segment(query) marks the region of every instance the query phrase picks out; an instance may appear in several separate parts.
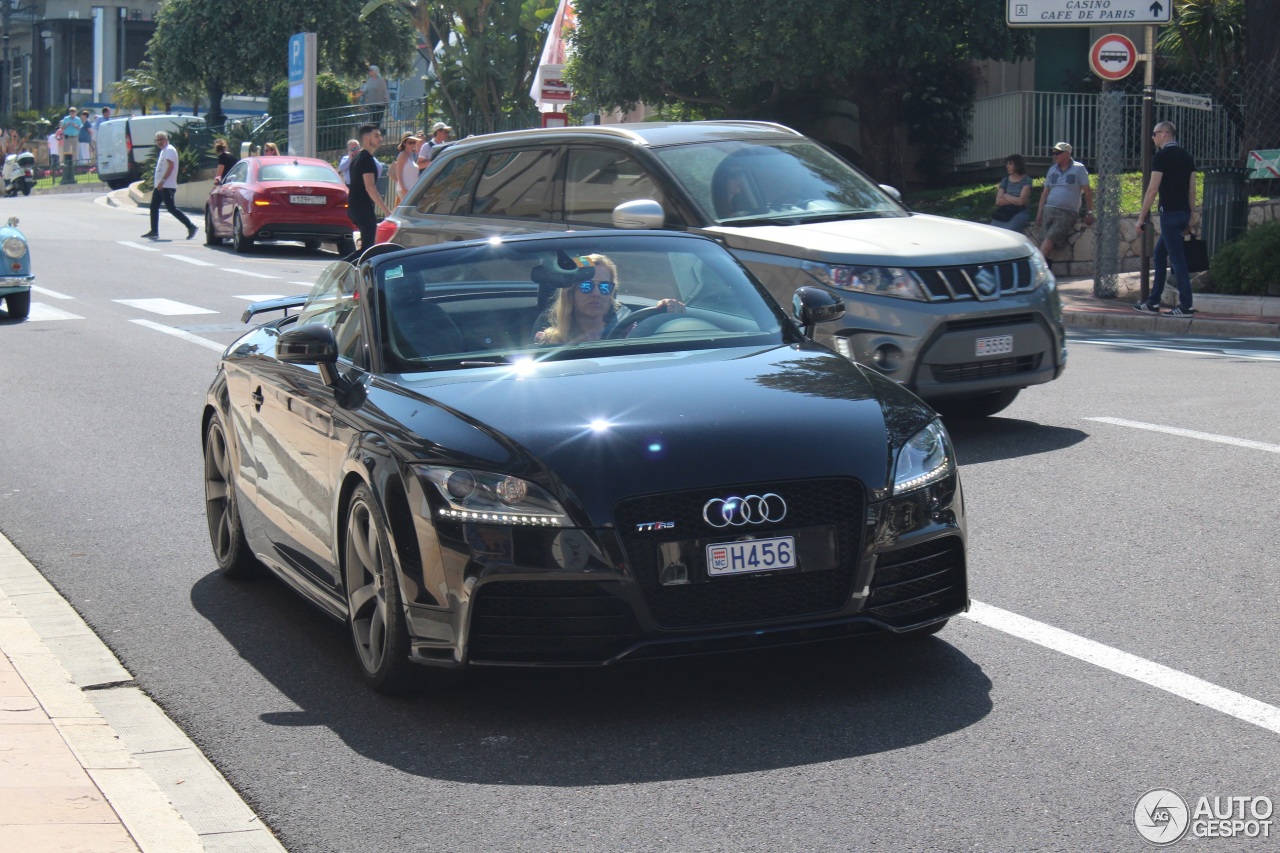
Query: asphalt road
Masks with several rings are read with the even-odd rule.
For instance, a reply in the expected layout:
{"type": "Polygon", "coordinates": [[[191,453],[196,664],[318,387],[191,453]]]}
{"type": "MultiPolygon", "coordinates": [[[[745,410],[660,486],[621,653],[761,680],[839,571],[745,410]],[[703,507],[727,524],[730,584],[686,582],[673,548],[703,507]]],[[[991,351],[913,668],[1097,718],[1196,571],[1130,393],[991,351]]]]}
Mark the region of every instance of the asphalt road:
{"type": "MultiPolygon", "coordinates": [[[[0,529],[49,578],[295,853],[401,850],[517,851],[1142,850],[1149,846],[1134,829],[1134,804],[1150,789],[1171,789],[1195,811],[1199,797],[1280,797],[1280,711],[1276,494],[1280,479],[1280,355],[1273,343],[1102,336],[1074,337],[1064,379],[1026,392],[1001,417],[953,427],[967,495],[973,611],[934,638],[909,647],[867,642],[592,672],[479,671],[457,685],[396,700],[373,695],[360,682],[345,632],[272,579],[233,584],[213,575],[204,520],[198,414],[220,347],[232,341],[247,298],[302,292],[332,256],[273,246],[246,257],[181,239],[182,227],[165,215],[160,243],[139,240],[146,217],[75,195],[4,201],[32,241],[38,286],[29,323],[0,322],[0,529]]],[[[1276,839],[1186,838],[1179,846],[1207,850],[1280,849],[1276,839]]]]}

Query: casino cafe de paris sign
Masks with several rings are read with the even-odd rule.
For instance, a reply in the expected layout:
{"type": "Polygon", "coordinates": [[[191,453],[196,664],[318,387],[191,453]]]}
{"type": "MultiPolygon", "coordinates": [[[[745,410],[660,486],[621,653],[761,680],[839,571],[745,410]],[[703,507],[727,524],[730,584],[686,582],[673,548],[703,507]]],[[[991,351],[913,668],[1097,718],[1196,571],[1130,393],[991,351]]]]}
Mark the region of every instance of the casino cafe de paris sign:
{"type": "Polygon", "coordinates": [[[1138,25],[1166,24],[1170,22],[1172,0],[1007,0],[1006,21],[1009,26],[1041,27],[1046,26],[1138,25]]]}

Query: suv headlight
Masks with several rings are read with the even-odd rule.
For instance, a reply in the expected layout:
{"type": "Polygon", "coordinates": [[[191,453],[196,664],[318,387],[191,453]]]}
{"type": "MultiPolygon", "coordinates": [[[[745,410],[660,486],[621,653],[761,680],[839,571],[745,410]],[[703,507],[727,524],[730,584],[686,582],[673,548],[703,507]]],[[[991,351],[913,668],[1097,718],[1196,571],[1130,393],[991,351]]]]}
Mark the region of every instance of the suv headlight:
{"type": "Polygon", "coordinates": [[[893,493],[897,495],[932,484],[948,476],[956,470],[953,451],[947,434],[940,420],[935,419],[909,439],[898,452],[894,467],[893,493]]]}
{"type": "Polygon", "coordinates": [[[12,259],[18,259],[24,256],[27,252],[27,243],[20,238],[10,236],[3,241],[2,248],[3,253],[8,257],[12,259]]]}
{"type": "Polygon", "coordinates": [[[568,527],[568,515],[557,500],[541,487],[510,475],[456,468],[424,466],[417,468],[420,475],[432,483],[445,501],[445,506],[438,512],[441,518],[456,521],[519,526],[568,527]]]}
{"type": "Polygon", "coordinates": [[[819,282],[827,286],[844,291],[859,292],[928,302],[928,295],[915,273],[905,268],[869,266],[831,265],[810,262],[803,262],[802,269],[819,282]]]}
{"type": "Polygon", "coordinates": [[[1033,248],[1030,258],[1030,262],[1034,285],[1036,289],[1042,286],[1046,286],[1050,289],[1056,289],[1056,280],[1050,269],[1049,265],[1041,252],[1037,249],[1033,248]]]}

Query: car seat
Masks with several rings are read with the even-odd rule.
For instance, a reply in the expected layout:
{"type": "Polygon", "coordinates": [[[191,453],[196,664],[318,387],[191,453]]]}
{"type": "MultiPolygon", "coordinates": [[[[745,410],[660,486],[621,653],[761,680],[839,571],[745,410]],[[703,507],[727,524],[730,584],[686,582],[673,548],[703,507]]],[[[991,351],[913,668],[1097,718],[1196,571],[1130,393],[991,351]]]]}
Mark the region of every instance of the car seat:
{"type": "Polygon", "coordinates": [[[439,355],[465,352],[464,337],[456,324],[438,304],[424,298],[424,288],[420,281],[401,279],[385,286],[388,334],[388,363],[393,366],[408,360],[424,359],[439,355]]]}

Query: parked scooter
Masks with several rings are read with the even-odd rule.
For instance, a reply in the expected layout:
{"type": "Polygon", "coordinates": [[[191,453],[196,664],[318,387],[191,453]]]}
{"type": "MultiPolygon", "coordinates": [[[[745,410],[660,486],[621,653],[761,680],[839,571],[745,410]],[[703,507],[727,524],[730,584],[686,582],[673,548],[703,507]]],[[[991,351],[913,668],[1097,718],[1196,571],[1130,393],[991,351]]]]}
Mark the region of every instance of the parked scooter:
{"type": "Polygon", "coordinates": [[[6,197],[14,197],[20,192],[25,196],[29,196],[36,183],[35,172],[35,157],[30,151],[21,151],[10,155],[5,158],[2,172],[4,193],[6,197]]]}

